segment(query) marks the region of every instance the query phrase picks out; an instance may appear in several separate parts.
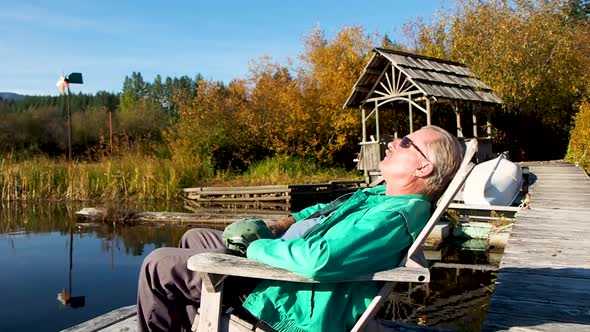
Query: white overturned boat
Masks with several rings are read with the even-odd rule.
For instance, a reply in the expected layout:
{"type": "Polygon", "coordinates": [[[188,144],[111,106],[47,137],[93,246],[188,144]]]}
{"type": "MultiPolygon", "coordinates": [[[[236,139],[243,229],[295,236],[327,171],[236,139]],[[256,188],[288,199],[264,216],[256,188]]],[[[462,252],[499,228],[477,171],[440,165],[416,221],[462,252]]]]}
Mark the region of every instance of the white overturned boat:
{"type": "Polygon", "coordinates": [[[520,167],[507,159],[502,153],[499,157],[476,165],[467,179],[464,186],[463,197],[465,204],[482,205],[510,205],[515,200],[519,193],[522,185],[522,171],[520,167]]]}

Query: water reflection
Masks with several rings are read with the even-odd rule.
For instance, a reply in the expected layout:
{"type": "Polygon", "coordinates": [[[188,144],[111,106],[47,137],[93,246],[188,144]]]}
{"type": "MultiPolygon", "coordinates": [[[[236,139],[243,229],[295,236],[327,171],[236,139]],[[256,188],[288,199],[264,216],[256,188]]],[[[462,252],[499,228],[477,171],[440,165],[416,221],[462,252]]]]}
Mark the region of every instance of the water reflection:
{"type": "MultiPolygon", "coordinates": [[[[114,309],[135,303],[138,270],[145,255],[160,246],[175,246],[186,227],[132,227],[122,228],[109,226],[81,225],[74,223],[74,213],[81,208],[81,204],[48,204],[0,204],[0,292],[0,331],[57,331],[77,324],[114,309]]],[[[149,210],[183,210],[179,207],[161,206],[131,206],[130,208],[149,210]]]]}
{"type": "MultiPolygon", "coordinates": [[[[137,277],[143,258],[156,247],[175,246],[188,226],[146,226],[120,227],[108,225],[75,224],[74,214],[83,204],[64,204],[48,203],[42,205],[32,204],[0,205],[0,243],[6,243],[0,246],[0,308],[0,331],[56,331],[81,323],[111,310],[136,303],[137,277]]],[[[469,331],[479,330],[485,314],[501,251],[491,250],[485,241],[471,241],[447,242],[438,249],[425,253],[433,265],[430,284],[399,283],[389,302],[379,314],[381,318],[407,323],[469,331]],[[468,265],[475,269],[465,269],[468,265]]],[[[184,211],[180,206],[143,205],[125,206],[130,209],[153,211],[184,211]]]]}
{"type": "Polygon", "coordinates": [[[73,236],[74,232],[74,225],[70,223],[69,228],[69,264],[68,285],[68,289],[64,288],[58,293],[57,298],[62,305],[66,307],[75,308],[73,309],[84,307],[85,303],[85,296],[72,296],[73,293],[72,288],[72,281],[73,259],[73,250],[74,240],[73,236]]]}
{"type": "Polygon", "coordinates": [[[425,252],[431,266],[431,280],[429,284],[413,283],[398,283],[394,291],[390,296],[387,303],[379,314],[380,318],[408,324],[414,324],[461,331],[479,331],[483,323],[496,277],[502,248],[490,248],[486,240],[465,239],[448,241],[439,248],[425,252]]]}

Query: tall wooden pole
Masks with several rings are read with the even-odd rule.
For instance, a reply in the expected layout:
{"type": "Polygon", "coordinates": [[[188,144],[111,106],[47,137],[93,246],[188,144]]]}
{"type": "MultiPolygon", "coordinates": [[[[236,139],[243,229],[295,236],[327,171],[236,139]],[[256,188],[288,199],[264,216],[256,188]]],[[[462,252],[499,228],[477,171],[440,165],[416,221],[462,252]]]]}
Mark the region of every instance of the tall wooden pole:
{"type": "Polygon", "coordinates": [[[70,89],[68,85],[67,101],[67,105],[68,123],[68,161],[72,162],[72,157],[71,138],[71,117],[70,98],[70,89]]]}
{"type": "Polygon", "coordinates": [[[113,141],[112,124],[112,111],[109,111],[109,126],[110,144],[110,153],[112,156],[113,150],[113,141]]]}
{"type": "Polygon", "coordinates": [[[69,230],[70,236],[69,257],[69,271],[68,286],[69,296],[72,296],[72,279],[73,259],[73,234],[74,230],[72,224],[70,222],[69,230]]]}

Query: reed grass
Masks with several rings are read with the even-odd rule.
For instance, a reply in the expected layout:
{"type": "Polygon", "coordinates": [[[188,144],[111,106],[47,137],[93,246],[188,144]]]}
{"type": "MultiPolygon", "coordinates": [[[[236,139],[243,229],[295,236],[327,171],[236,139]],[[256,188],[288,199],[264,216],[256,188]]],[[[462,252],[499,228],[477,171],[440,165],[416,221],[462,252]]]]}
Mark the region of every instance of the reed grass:
{"type": "Polygon", "coordinates": [[[357,173],[348,172],[342,168],[327,168],[316,163],[295,158],[276,157],[267,159],[253,166],[243,174],[233,174],[229,172],[219,172],[215,175],[206,162],[201,162],[198,158],[186,159],[161,159],[135,154],[96,162],[76,162],[70,163],[64,160],[58,161],[44,157],[37,157],[26,160],[7,158],[0,159],[0,201],[66,200],[71,201],[99,200],[104,201],[131,200],[173,200],[179,197],[181,189],[186,187],[212,185],[250,185],[324,182],[341,179],[360,179],[357,173]]]}
{"type": "Polygon", "coordinates": [[[42,157],[37,157],[29,160],[19,161],[8,158],[0,159],[0,200],[6,201],[23,200],[67,200],[72,201],[95,200],[145,199],[170,200],[175,198],[182,187],[192,185],[200,180],[205,172],[197,165],[192,165],[188,163],[135,155],[132,155],[93,163],[57,161],[42,157]]]}

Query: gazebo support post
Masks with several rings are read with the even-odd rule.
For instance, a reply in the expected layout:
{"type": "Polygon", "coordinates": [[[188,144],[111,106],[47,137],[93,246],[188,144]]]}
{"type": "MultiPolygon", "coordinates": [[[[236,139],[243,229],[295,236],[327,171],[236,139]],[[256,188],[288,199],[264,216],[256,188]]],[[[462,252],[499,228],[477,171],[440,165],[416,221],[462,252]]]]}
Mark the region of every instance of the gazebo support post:
{"type": "Polygon", "coordinates": [[[379,117],[379,113],[378,104],[376,100],[375,102],[375,110],[374,108],[375,114],[376,134],[376,140],[378,141],[380,140],[379,117]]]}
{"type": "Polygon", "coordinates": [[[413,115],[412,104],[410,103],[408,103],[409,107],[409,129],[410,133],[413,133],[413,115]]]}
{"type": "Polygon", "coordinates": [[[476,138],[478,137],[477,128],[477,118],[475,110],[472,109],[472,113],[473,129],[473,137],[476,138]]]}
{"type": "Polygon", "coordinates": [[[427,125],[431,125],[431,116],[430,103],[430,99],[428,98],[426,98],[426,105],[427,125]]]}
{"type": "Polygon", "coordinates": [[[486,113],[486,134],[489,139],[492,135],[492,131],[491,116],[491,111],[489,108],[486,113]]]}
{"type": "Polygon", "coordinates": [[[366,142],[367,141],[366,122],[366,113],[365,108],[361,105],[359,108],[361,109],[362,115],[362,142],[366,142]]]}
{"type": "Polygon", "coordinates": [[[457,102],[454,102],[453,105],[453,109],[456,115],[457,134],[457,137],[461,138],[464,137],[463,134],[463,132],[461,124],[461,118],[457,102]]]}

